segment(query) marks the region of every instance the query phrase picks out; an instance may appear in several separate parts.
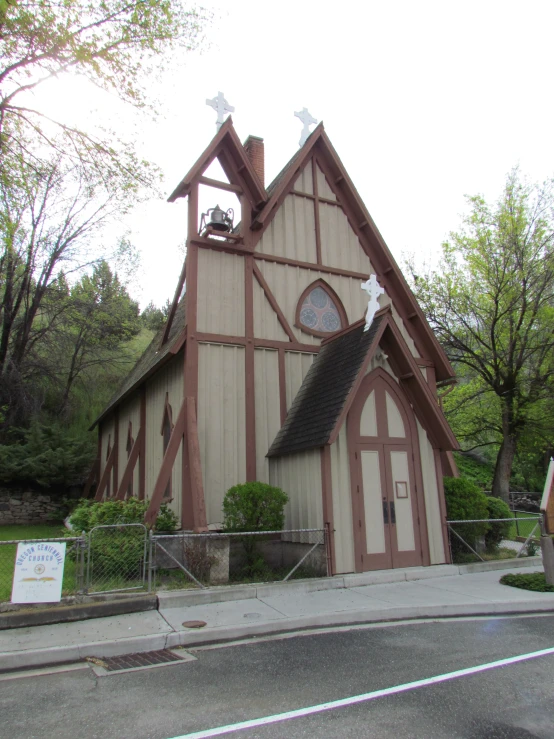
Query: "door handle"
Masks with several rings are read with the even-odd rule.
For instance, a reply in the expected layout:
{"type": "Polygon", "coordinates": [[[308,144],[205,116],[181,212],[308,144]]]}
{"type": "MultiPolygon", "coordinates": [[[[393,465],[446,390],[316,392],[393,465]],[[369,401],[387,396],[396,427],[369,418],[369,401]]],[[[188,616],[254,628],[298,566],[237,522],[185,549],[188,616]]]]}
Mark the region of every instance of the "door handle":
{"type": "Polygon", "coordinates": [[[391,524],[395,525],[396,524],[395,505],[394,501],[390,501],[390,512],[391,524]]]}
{"type": "Polygon", "coordinates": [[[389,515],[387,501],[383,499],[382,507],[383,505],[383,515],[384,523],[387,524],[389,523],[389,515]]]}

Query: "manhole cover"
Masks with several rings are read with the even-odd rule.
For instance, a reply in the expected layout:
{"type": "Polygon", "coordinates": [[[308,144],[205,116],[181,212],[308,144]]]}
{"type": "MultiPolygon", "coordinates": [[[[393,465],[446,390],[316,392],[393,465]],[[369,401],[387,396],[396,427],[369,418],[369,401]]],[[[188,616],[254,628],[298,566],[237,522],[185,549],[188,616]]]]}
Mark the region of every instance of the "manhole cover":
{"type": "Polygon", "coordinates": [[[190,620],[192,621],[188,621],[181,623],[184,627],[193,629],[200,628],[201,628],[207,625],[205,621],[197,620],[190,620]]]}
{"type": "Polygon", "coordinates": [[[130,670],[144,669],[174,663],[195,659],[185,651],[180,655],[176,650],[165,649],[154,651],[130,654],[114,657],[104,657],[100,659],[94,658],[87,658],[94,670],[98,674],[105,674],[130,670]]]}

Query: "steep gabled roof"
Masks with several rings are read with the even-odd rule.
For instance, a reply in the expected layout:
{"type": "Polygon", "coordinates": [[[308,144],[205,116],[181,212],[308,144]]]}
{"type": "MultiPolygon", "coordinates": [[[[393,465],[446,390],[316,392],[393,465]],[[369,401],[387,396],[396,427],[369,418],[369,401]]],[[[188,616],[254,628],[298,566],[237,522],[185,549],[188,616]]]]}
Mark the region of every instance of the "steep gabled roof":
{"type": "Polygon", "coordinates": [[[218,132],[187,174],[169,197],[167,201],[172,202],[189,194],[192,182],[201,176],[213,160],[217,157],[226,175],[231,183],[242,186],[250,197],[253,206],[260,207],[267,199],[267,193],[259,179],[233,126],[231,116],[221,126],[218,132]]]}
{"type": "Polygon", "coordinates": [[[161,340],[165,330],[165,326],[158,331],[129,374],[101,414],[95,421],[91,429],[105,417],[114,407],[120,403],[157,369],[171,359],[182,347],[184,341],[186,320],[185,301],[184,295],[177,307],[167,340],[160,349],[161,340]]]}
{"type": "Polygon", "coordinates": [[[387,352],[391,366],[416,413],[436,446],[441,449],[458,449],[458,444],[446,420],[387,307],[377,314],[369,330],[364,332],[364,321],[359,321],[335,337],[324,342],[292,404],[286,419],[269,450],[267,457],[281,456],[331,444],[336,439],[370,361],[379,345],[387,352]]]}
{"type": "Polygon", "coordinates": [[[321,122],[312,133],[304,145],[291,159],[268,188],[269,199],[252,222],[252,229],[259,232],[265,230],[289,191],[299,173],[306,165],[312,156],[316,156],[319,165],[336,195],[373,266],[380,282],[385,284],[388,293],[407,326],[416,343],[432,360],[435,366],[437,379],[442,380],[455,376],[454,371],[444,351],[436,338],[411,290],[328,137],[321,122]]]}

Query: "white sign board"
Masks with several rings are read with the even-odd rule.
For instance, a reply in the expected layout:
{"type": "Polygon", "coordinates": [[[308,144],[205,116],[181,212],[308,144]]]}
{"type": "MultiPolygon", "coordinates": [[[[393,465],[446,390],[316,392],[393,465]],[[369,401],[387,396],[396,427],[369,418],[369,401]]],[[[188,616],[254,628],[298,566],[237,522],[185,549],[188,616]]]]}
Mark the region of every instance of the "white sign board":
{"type": "Polygon", "coordinates": [[[15,563],[11,603],[42,603],[59,602],[61,598],[66,549],[66,542],[20,542],[18,545],[15,563]]]}

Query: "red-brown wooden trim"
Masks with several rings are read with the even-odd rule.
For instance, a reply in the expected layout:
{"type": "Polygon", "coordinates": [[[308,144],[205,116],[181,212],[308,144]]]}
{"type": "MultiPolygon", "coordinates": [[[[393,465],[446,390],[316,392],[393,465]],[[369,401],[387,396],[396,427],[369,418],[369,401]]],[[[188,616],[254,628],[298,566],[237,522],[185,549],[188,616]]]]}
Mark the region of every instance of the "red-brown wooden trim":
{"type": "Polygon", "coordinates": [[[355,272],[338,268],[315,264],[316,263],[305,262],[275,255],[272,255],[260,252],[254,252],[254,259],[272,262],[289,266],[298,267],[319,272],[363,280],[369,279],[369,274],[365,273],[355,272]]]}
{"type": "Polygon", "coordinates": [[[143,384],[140,390],[140,429],[145,431],[141,434],[139,431],[139,436],[141,439],[141,446],[139,452],[139,499],[144,501],[146,486],[146,404],[146,386],[143,384]]]}
{"type": "Polygon", "coordinates": [[[435,449],[433,450],[434,456],[435,472],[436,476],[439,502],[442,530],[443,543],[446,563],[451,563],[450,548],[447,521],[447,515],[443,479],[442,473],[441,456],[439,450],[435,449]]]}
{"type": "Polygon", "coordinates": [[[314,213],[315,229],[316,251],[316,260],[318,265],[322,265],[321,244],[320,219],[317,174],[317,166],[316,157],[312,156],[312,174],[314,197],[314,213]]]}
{"type": "Polygon", "coordinates": [[[186,403],[183,401],[169,440],[155,484],[145,517],[145,522],[150,525],[155,522],[160,506],[164,501],[163,499],[164,493],[170,480],[175,460],[184,435],[186,423],[186,403]]]}
{"type": "MultiPolygon", "coordinates": [[[[255,348],[263,348],[278,349],[283,348],[289,351],[306,352],[316,354],[320,351],[320,346],[316,344],[312,345],[298,342],[254,338],[253,343],[255,348]]],[[[239,346],[246,346],[247,341],[245,337],[225,335],[223,334],[215,334],[204,332],[197,332],[193,338],[199,343],[204,343],[227,344],[239,346]]]]}
{"type": "Polygon", "coordinates": [[[243,193],[243,188],[239,186],[231,183],[227,183],[204,176],[200,176],[198,179],[199,184],[218,189],[231,192],[240,195],[243,193]]]}
{"type": "Polygon", "coordinates": [[[324,279],[318,278],[307,287],[306,286],[297,303],[295,315],[295,326],[305,333],[321,338],[330,339],[340,332],[348,328],[348,318],[343,305],[338,295],[328,283],[324,279]],[[341,328],[336,332],[324,332],[311,329],[301,323],[300,316],[302,305],[308,294],[318,286],[326,292],[333,302],[339,314],[341,322],[341,328]]]}
{"type": "Polygon", "coordinates": [[[246,481],[256,481],[256,442],[255,419],[255,369],[254,346],[253,342],[254,332],[253,282],[254,266],[253,257],[245,257],[245,334],[246,338],[245,355],[245,422],[246,444],[246,481]]]}
{"type": "Polygon", "coordinates": [[[186,412],[186,436],[188,457],[190,473],[190,484],[193,514],[194,524],[194,530],[197,532],[207,531],[207,524],[202,476],[199,440],[198,435],[196,411],[194,398],[185,398],[186,412]]]}
{"type": "Polygon", "coordinates": [[[189,194],[193,182],[197,182],[214,159],[218,158],[227,177],[233,183],[235,172],[241,169],[240,184],[244,183],[247,191],[254,204],[263,204],[267,199],[267,194],[254,169],[233,127],[232,118],[228,117],[222,125],[216,135],[168,199],[172,202],[189,194]]]}
{"type": "Polygon", "coordinates": [[[243,255],[247,255],[253,253],[253,247],[244,245],[244,235],[240,235],[240,240],[236,241],[227,241],[217,240],[214,238],[204,237],[197,235],[188,241],[188,242],[202,248],[208,248],[217,251],[221,251],[234,254],[243,255]]]}
{"type": "Polygon", "coordinates": [[[114,411],[114,444],[115,454],[113,466],[112,495],[115,496],[118,489],[118,484],[119,480],[118,475],[119,447],[119,409],[117,406],[114,411]]]}
{"type": "Polygon", "coordinates": [[[279,387],[280,415],[281,427],[284,423],[287,415],[286,382],[286,375],[285,352],[284,348],[278,348],[278,365],[279,387]]]}
{"type": "Polygon", "coordinates": [[[296,342],[296,338],[274,296],[258,266],[253,261],[253,273],[263,290],[268,301],[276,314],[281,326],[292,342],[296,342]]]}
{"type": "Polygon", "coordinates": [[[169,401],[169,394],[166,390],[164,405],[160,430],[160,434],[163,435],[166,416],[168,417],[171,428],[173,428],[172,411],[172,407],[169,401]]]}
{"type": "MultiPolygon", "coordinates": [[[[187,395],[196,399],[198,395],[198,345],[196,336],[198,301],[198,247],[189,240],[187,254],[187,271],[189,283],[186,294],[187,335],[186,346],[185,377],[184,379],[187,395]]],[[[194,191],[189,197],[189,209],[194,199],[194,191]]]]}
{"type": "MultiPolygon", "coordinates": [[[[339,208],[342,208],[341,204],[336,200],[332,200],[324,197],[318,194],[318,198],[319,202],[326,204],[335,206],[339,208]]],[[[313,200],[315,199],[315,196],[311,194],[298,191],[294,189],[289,192],[290,196],[291,195],[308,199],[313,200]]]]}
{"type": "Polygon", "coordinates": [[[103,499],[104,491],[107,486],[109,478],[113,468],[115,456],[115,444],[111,449],[106,462],[106,465],[100,479],[96,492],[95,497],[95,501],[100,501],[103,499]]]}
{"type": "Polygon", "coordinates": [[[322,503],[324,524],[329,524],[329,531],[330,541],[329,543],[331,555],[331,575],[336,574],[335,540],[334,531],[333,499],[330,446],[320,448],[322,490],[322,503]]]}
{"type": "Polygon", "coordinates": [[[126,496],[128,486],[132,482],[134,470],[143,444],[144,429],[142,426],[132,446],[121,480],[116,496],[117,499],[124,500],[126,496]]]}

